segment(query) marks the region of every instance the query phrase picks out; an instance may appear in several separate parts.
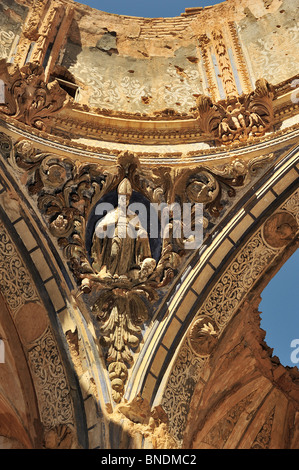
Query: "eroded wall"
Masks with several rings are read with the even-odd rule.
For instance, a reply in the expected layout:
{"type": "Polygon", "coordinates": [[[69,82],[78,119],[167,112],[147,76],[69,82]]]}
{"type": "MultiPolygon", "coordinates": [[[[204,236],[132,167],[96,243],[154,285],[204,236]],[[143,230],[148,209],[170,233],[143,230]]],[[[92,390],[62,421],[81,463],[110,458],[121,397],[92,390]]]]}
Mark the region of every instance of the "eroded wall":
{"type": "Polygon", "coordinates": [[[60,51],[59,64],[67,68],[81,87],[79,101],[93,107],[106,108],[124,112],[150,114],[165,108],[170,108],[181,114],[190,112],[196,103],[196,97],[203,92],[217,99],[224,99],[234,93],[241,94],[250,91],[257,79],[264,78],[275,84],[298,74],[296,52],[298,45],[298,27],[296,17],[298,10],[298,2],[287,0],[237,2],[231,0],[208,8],[174,18],[161,18],[149,19],[118,16],[96,11],[81,11],[76,13],[70,28],[64,49],[60,51]]]}
{"type": "Polygon", "coordinates": [[[244,9],[245,17],[238,22],[238,30],[249,68],[252,80],[254,81],[261,77],[265,78],[270,82],[274,84],[287,79],[291,76],[298,74],[298,50],[299,46],[298,23],[298,1],[288,0],[283,0],[282,2],[264,1],[265,7],[276,4],[277,8],[266,11],[262,14],[249,7],[244,9]]]}
{"type": "Polygon", "coordinates": [[[0,7],[0,59],[5,58],[10,58],[15,51],[18,39],[22,29],[23,23],[26,17],[28,12],[28,8],[18,3],[14,0],[11,1],[7,0],[1,0],[0,7]]]}

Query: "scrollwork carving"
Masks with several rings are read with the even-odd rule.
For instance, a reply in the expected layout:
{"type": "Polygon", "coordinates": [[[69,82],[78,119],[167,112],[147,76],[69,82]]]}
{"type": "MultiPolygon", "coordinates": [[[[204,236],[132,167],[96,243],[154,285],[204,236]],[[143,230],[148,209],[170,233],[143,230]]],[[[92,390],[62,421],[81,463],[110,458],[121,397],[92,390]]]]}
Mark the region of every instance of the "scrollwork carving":
{"type": "Polygon", "coordinates": [[[38,300],[38,296],[33,284],[33,282],[26,269],[10,237],[2,224],[0,224],[0,257],[1,261],[0,276],[0,288],[11,310],[15,313],[26,303],[38,300]]]}
{"type": "Polygon", "coordinates": [[[12,143],[9,137],[5,134],[1,132],[0,135],[0,152],[7,158],[9,157],[12,149],[12,143]]]}
{"type": "Polygon", "coordinates": [[[258,79],[255,84],[255,90],[249,94],[238,97],[231,97],[227,100],[214,103],[211,98],[205,95],[200,95],[197,99],[198,123],[200,130],[220,144],[228,145],[236,141],[244,142],[251,137],[260,136],[264,135],[270,129],[273,124],[274,120],[273,101],[274,97],[274,88],[264,79],[258,79]]]}
{"type": "Polygon", "coordinates": [[[223,207],[223,197],[235,197],[237,187],[242,187],[251,175],[250,164],[235,158],[223,167],[198,166],[192,169],[163,167],[155,169],[141,168],[138,158],[134,154],[126,152],[120,154],[115,167],[75,161],[53,154],[36,151],[28,140],[21,140],[15,144],[14,150],[9,158],[12,165],[26,172],[28,191],[37,198],[37,205],[47,221],[51,235],[56,237],[78,285],[78,295],[92,293],[91,310],[100,324],[101,344],[105,352],[108,371],[111,381],[113,397],[117,403],[121,400],[128,375],[128,368],[132,364],[134,355],[132,351],[137,351],[141,336],[141,328],[150,318],[151,307],[163,290],[172,280],[186,255],[186,236],[183,230],[178,237],[174,231],[175,218],[170,210],[167,236],[161,235],[159,250],[153,255],[147,232],[135,213],[131,213],[128,204],[133,192],[151,204],[177,204],[180,209],[187,202],[191,208],[191,226],[194,221],[194,206],[198,203],[203,204],[205,215],[202,221],[206,229],[209,223],[207,217],[216,219],[223,207]],[[88,224],[91,216],[104,197],[113,193],[118,197],[117,205],[98,221],[90,233],[88,224]],[[124,218],[125,238],[119,235],[117,222],[121,215],[119,200],[120,196],[124,197],[126,209],[124,218]],[[101,230],[104,234],[110,230],[110,224],[113,230],[110,237],[101,237],[101,230]],[[138,229],[134,237],[128,237],[128,230],[138,229]]]}
{"type": "Polygon", "coordinates": [[[0,62],[0,78],[5,82],[5,104],[0,106],[0,112],[12,117],[17,120],[40,130],[47,130],[47,118],[55,113],[64,107],[68,100],[66,92],[61,89],[57,81],[54,81],[48,84],[44,82],[44,68],[37,63],[28,63],[20,68],[11,64],[7,64],[3,58],[0,62]]]}
{"type": "Polygon", "coordinates": [[[39,407],[43,424],[46,430],[54,429],[56,426],[65,425],[74,425],[74,419],[73,410],[70,392],[66,378],[64,368],[55,341],[49,328],[48,328],[35,346],[29,352],[29,362],[30,366],[38,393],[39,407]]]}
{"type": "Polygon", "coordinates": [[[267,417],[267,418],[259,432],[255,438],[251,446],[251,449],[265,449],[269,448],[271,437],[273,423],[275,411],[275,406],[271,411],[267,417]]]}

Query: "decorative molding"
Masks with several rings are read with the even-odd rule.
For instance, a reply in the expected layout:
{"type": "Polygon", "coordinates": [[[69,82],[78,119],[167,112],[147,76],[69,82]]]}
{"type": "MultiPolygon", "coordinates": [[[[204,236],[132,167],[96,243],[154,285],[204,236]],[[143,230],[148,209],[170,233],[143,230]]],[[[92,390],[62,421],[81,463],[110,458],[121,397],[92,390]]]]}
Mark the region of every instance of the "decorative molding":
{"type": "MultiPolygon", "coordinates": [[[[41,421],[46,432],[60,425],[68,425],[71,429],[74,425],[74,413],[69,385],[62,360],[54,337],[50,327],[48,326],[40,338],[35,341],[28,350],[26,346],[29,366],[36,391],[41,421]]],[[[40,298],[35,288],[34,283],[17,250],[11,238],[2,223],[0,223],[0,257],[1,261],[0,278],[0,289],[15,319],[20,308],[29,302],[41,302],[40,298]]]]}
{"type": "MultiPolygon", "coordinates": [[[[129,143],[158,144],[202,142],[206,146],[215,145],[220,148],[228,145],[235,148],[253,139],[257,142],[276,124],[282,120],[280,116],[293,115],[298,105],[293,103],[288,99],[281,104],[278,99],[277,110],[274,98],[278,92],[280,86],[272,87],[263,79],[258,80],[254,91],[246,95],[231,95],[229,99],[216,102],[208,96],[198,95],[196,108],[190,108],[190,114],[180,114],[171,109],[166,109],[149,115],[122,113],[101,109],[94,109],[77,103],[61,88],[56,80],[46,83],[44,68],[36,63],[29,62],[20,68],[1,59],[0,64],[0,78],[5,82],[5,104],[0,104],[0,112],[3,116],[42,132],[48,137],[51,130],[51,139],[60,139],[80,148],[86,148],[84,144],[77,144],[74,139],[98,136],[109,142],[129,143]],[[119,119],[132,122],[130,126],[119,125],[119,119]],[[134,122],[140,120],[138,128],[134,122]]],[[[211,152],[209,148],[198,153],[211,152]]],[[[107,153],[107,149],[96,149],[107,153]]],[[[272,136],[278,135],[276,130],[272,136]]],[[[113,152],[120,152],[116,148],[113,152]]],[[[283,89],[288,85],[284,84],[283,89]]]]}
{"type": "Polygon", "coordinates": [[[208,91],[210,96],[212,100],[217,100],[218,95],[219,93],[214,74],[213,69],[213,65],[211,56],[210,51],[211,45],[211,41],[206,34],[201,34],[198,39],[202,58],[205,71],[207,77],[208,85],[208,91]]]}
{"type": "Polygon", "coordinates": [[[50,116],[64,107],[68,101],[67,93],[61,89],[57,81],[54,81],[49,84],[44,83],[44,68],[36,63],[29,63],[20,68],[11,64],[7,64],[3,58],[0,62],[0,76],[3,80],[5,84],[5,104],[0,104],[0,112],[28,125],[44,131],[48,129],[47,122],[50,116]]]}
{"type": "Polygon", "coordinates": [[[128,366],[132,364],[133,358],[131,351],[138,347],[141,336],[141,327],[148,320],[151,306],[159,297],[159,291],[171,282],[186,255],[184,235],[175,239],[171,228],[168,237],[162,238],[160,255],[155,259],[152,255],[148,239],[133,240],[128,238],[121,241],[127,259],[121,259],[121,251],[115,260],[109,252],[120,244],[113,238],[104,243],[95,233],[89,241],[86,237],[88,222],[96,205],[106,195],[121,188],[127,188],[120,193],[131,195],[133,191],[145,198],[149,203],[178,203],[182,210],[183,203],[202,203],[204,208],[203,223],[205,227],[219,216],[222,209],[224,199],[235,197],[237,188],[248,184],[255,173],[256,168],[273,160],[273,154],[263,157],[257,157],[247,163],[235,158],[228,165],[210,168],[203,166],[188,168],[174,169],[163,167],[153,170],[141,168],[138,158],[134,155],[126,152],[119,155],[118,164],[114,167],[89,163],[81,163],[54,154],[40,153],[36,151],[31,141],[21,140],[15,144],[14,150],[8,160],[13,167],[26,171],[28,191],[32,196],[36,195],[38,207],[46,220],[51,234],[56,237],[78,285],[79,295],[92,293],[92,311],[100,324],[101,344],[106,352],[106,360],[113,391],[113,397],[117,403],[121,400],[128,375],[128,366]]]}
{"type": "Polygon", "coordinates": [[[34,302],[39,300],[34,284],[28,272],[3,224],[0,222],[0,257],[1,261],[0,274],[0,289],[5,298],[8,305],[15,316],[19,309],[28,302],[34,302]]]}
{"type": "MultiPolygon", "coordinates": [[[[267,152],[269,146],[278,148],[291,142],[295,144],[295,140],[299,134],[299,125],[298,123],[286,128],[257,138],[249,146],[245,143],[237,141],[233,142],[230,147],[224,147],[220,146],[207,149],[188,150],[191,146],[186,142],[186,152],[159,152],[155,149],[152,151],[141,151],[133,149],[134,153],[138,158],[140,163],[150,167],[159,165],[157,164],[175,167],[181,166],[182,162],[186,165],[191,166],[203,163],[209,166],[209,162],[215,160],[220,163],[223,160],[227,161],[227,158],[234,158],[237,151],[239,158],[246,160],[251,153],[256,152],[260,153],[267,152]]],[[[47,133],[33,128],[29,129],[26,125],[20,122],[16,123],[12,118],[3,114],[1,117],[3,127],[19,137],[31,141],[36,145],[45,145],[51,147],[51,152],[54,150],[60,152],[71,153],[77,157],[92,159],[96,158],[107,163],[115,164],[119,155],[126,150],[127,145],[121,145],[122,149],[110,147],[95,147],[68,140],[53,134],[49,143],[50,135],[47,133]]]]}
{"type": "Polygon", "coordinates": [[[223,33],[218,29],[214,29],[212,32],[212,40],[219,66],[221,79],[223,84],[225,93],[227,98],[237,95],[237,90],[234,78],[230,59],[228,53],[226,44],[224,40],[223,33]]]}
{"type": "Polygon", "coordinates": [[[36,32],[36,39],[34,47],[32,54],[30,58],[31,62],[36,63],[42,64],[49,44],[54,40],[55,34],[57,31],[57,27],[63,16],[65,8],[61,3],[53,1],[46,12],[42,22],[36,32]]]}
{"type": "Polygon", "coordinates": [[[252,444],[251,449],[265,449],[269,448],[274,417],[275,411],[275,407],[274,407],[269,414],[265,422],[255,438],[253,443],[252,444]]]}
{"type": "Polygon", "coordinates": [[[214,320],[207,316],[203,315],[198,317],[189,330],[187,338],[189,346],[194,353],[202,357],[209,356],[212,352],[218,341],[219,328],[214,320]]]}
{"type": "Polygon", "coordinates": [[[175,362],[166,387],[163,394],[163,398],[161,404],[168,417],[170,433],[179,444],[182,442],[183,436],[192,396],[195,386],[202,376],[207,360],[196,355],[185,341],[181,347],[179,355],[175,362]]]}
{"type": "Polygon", "coordinates": [[[242,49],[240,42],[236,25],[234,21],[229,21],[228,26],[229,32],[231,37],[234,50],[236,56],[242,82],[242,87],[245,93],[251,93],[252,87],[245,58],[242,49]]]}
{"type": "Polygon", "coordinates": [[[271,224],[272,234],[286,221],[291,223],[293,239],[298,230],[299,214],[299,193],[297,189],[279,208],[250,238],[239,251],[211,290],[192,322],[185,338],[166,385],[161,403],[168,416],[170,428],[174,437],[180,441],[184,430],[189,407],[194,390],[195,383],[202,379],[204,368],[208,362],[210,353],[212,353],[231,318],[237,311],[248,293],[275,259],[290,241],[290,237],[283,238],[283,243],[278,242],[280,246],[269,246],[264,239],[266,226],[266,239],[269,238],[269,221],[274,220],[271,224]],[[186,411],[182,413],[180,398],[184,389],[184,406],[186,411]],[[297,220],[296,233],[293,225],[296,218],[297,220]],[[196,369],[196,381],[193,373],[196,369]],[[213,327],[208,327],[210,322],[213,327]],[[192,364],[196,364],[195,370],[192,364]]]}
{"type": "Polygon", "coordinates": [[[211,98],[205,95],[201,95],[197,98],[198,118],[198,125],[202,132],[218,142],[222,144],[230,144],[234,141],[245,141],[249,138],[257,136],[262,136],[273,127],[274,119],[273,103],[274,95],[273,87],[264,79],[261,79],[256,82],[256,87],[254,91],[247,95],[243,95],[237,98],[235,97],[222,102],[214,103],[211,98]]]}
{"type": "Polygon", "coordinates": [[[49,326],[37,343],[28,353],[29,364],[33,378],[37,395],[41,420],[46,431],[53,429],[57,426],[62,425],[74,426],[74,415],[70,391],[63,365],[56,343],[49,326]]]}
{"type": "Polygon", "coordinates": [[[36,41],[38,38],[38,31],[45,7],[47,3],[47,0],[33,0],[30,6],[29,12],[20,37],[16,53],[14,59],[14,64],[21,66],[25,63],[25,61],[30,49],[31,43],[36,41]]]}

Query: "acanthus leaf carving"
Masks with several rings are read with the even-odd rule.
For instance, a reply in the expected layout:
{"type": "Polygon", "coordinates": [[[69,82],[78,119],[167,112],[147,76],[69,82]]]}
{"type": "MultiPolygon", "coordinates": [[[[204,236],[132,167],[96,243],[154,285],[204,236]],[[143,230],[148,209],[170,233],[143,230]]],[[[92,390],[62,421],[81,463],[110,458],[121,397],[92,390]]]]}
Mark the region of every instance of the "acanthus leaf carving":
{"type": "MultiPolygon", "coordinates": [[[[88,223],[97,206],[104,197],[113,193],[124,196],[127,204],[133,192],[144,198],[151,204],[178,204],[179,208],[186,202],[191,204],[202,203],[204,209],[203,226],[208,227],[208,217],[216,220],[222,209],[223,198],[235,196],[235,187],[242,187],[250,178],[251,171],[257,164],[243,162],[236,158],[222,167],[212,168],[202,165],[191,169],[164,167],[154,169],[142,168],[137,157],[130,152],[121,153],[115,166],[86,162],[75,161],[65,157],[36,151],[30,141],[22,140],[15,144],[10,160],[11,165],[26,172],[28,190],[37,200],[37,205],[46,220],[52,235],[56,237],[78,285],[78,295],[91,294],[91,310],[99,324],[100,342],[106,356],[107,367],[112,387],[112,396],[117,403],[122,399],[129,369],[142,338],[142,328],[150,319],[151,307],[159,298],[163,290],[174,278],[186,254],[184,234],[176,239],[172,230],[173,218],[169,219],[170,230],[167,237],[161,237],[159,251],[153,256],[146,231],[141,225],[137,228],[143,236],[132,238],[120,237],[114,232],[112,237],[105,239],[98,237],[101,227],[109,225],[111,218],[115,222],[119,214],[118,204],[95,224],[91,230],[88,223]]],[[[127,211],[126,227],[137,216],[127,211]]]]}
{"type": "Polygon", "coordinates": [[[255,90],[248,94],[237,97],[233,96],[225,100],[214,103],[210,97],[202,94],[197,97],[197,118],[200,131],[209,136],[219,144],[228,145],[236,141],[244,142],[249,138],[257,136],[262,136],[270,129],[274,122],[274,113],[273,109],[274,89],[265,79],[258,79],[255,84],[255,90]]]}
{"type": "Polygon", "coordinates": [[[63,108],[68,103],[68,96],[66,92],[62,90],[56,80],[47,84],[44,80],[44,68],[37,63],[28,63],[20,68],[12,64],[7,64],[4,58],[0,62],[0,78],[5,82],[5,103],[0,105],[0,112],[12,117],[19,121],[43,131],[47,130],[47,118],[63,108]]]}

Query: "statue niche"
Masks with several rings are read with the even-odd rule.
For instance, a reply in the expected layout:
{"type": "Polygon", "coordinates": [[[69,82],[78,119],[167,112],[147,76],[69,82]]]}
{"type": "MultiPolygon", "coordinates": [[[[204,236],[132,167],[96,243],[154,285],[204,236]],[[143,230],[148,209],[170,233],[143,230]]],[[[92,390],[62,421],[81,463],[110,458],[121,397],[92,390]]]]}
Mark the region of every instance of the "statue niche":
{"type": "MultiPolygon", "coordinates": [[[[99,294],[92,309],[100,325],[100,344],[104,348],[112,390],[112,396],[115,402],[119,402],[123,396],[125,383],[128,376],[128,368],[133,362],[132,350],[137,350],[142,334],[141,326],[148,320],[148,303],[155,298],[156,291],[153,287],[151,276],[155,276],[156,261],[152,256],[152,251],[148,234],[140,217],[130,209],[131,205],[129,205],[132,194],[132,187],[129,179],[125,178],[117,186],[117,193],[118,199],[116,208],[110,204],[111,209],[96,222],[93,232],[91,249],[92,267],[93,273],[91,277],[93,284],[98,286],[99,294]]],[[[100,206],[100,215],[104,213],[104,206],[100,206]]]]}
{"type": "Polygon", "coordinates": [[[93,259],[93,268],[98,274],[98,280],[108,281],[113,279],[115,282],[128,280],[133,281],[144,280],[152,273],[156,265],[156,261],[152,257],[148,234],[136,213],[130,210],[129,205],[130,199],[132,195],[132,189],[130,181],[126,178],[118,185],[118,206],[109,212],[100,219],[96,225],[92,242],[91,255],[93,259]]]}

